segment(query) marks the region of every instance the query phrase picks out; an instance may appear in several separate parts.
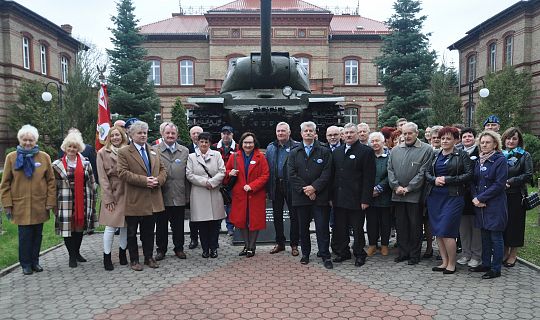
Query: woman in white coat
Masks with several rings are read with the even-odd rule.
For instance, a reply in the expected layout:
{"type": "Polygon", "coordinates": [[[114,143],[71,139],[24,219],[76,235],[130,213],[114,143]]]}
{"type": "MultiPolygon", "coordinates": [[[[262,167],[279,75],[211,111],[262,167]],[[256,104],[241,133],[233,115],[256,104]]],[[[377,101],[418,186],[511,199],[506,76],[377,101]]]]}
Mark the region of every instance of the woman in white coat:
{"type": "Polygon", "coordinates": [[[192,185],[190,197],[190,209],[191,221],[196,224],[198,230],[203,251],[202,258],[217,258],[218,254],[217,252],[219,231],[218,227],[225,215],[224,205],[222,196],[219,190],[221,183],[225,176],[225,165],[220,153],[218,151],[210,150],[211,140],[211,134],[204,132],[198,136],[198,149],[195,153],[191,153],[188,158],[186,173],[187,178],[192,185]]]}

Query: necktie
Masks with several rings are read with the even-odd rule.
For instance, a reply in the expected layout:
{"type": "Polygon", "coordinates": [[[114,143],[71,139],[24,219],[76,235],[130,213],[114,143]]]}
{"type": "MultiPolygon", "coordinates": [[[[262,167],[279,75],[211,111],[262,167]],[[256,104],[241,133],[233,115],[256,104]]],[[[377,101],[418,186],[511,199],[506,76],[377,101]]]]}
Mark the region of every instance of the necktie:
{"type": "Polygon", "coordinates": [[[146,154],[144,146],[143,148],[142,146],[140,150],[142,158],[145,164],[147,171],[147,176],[151,176],[151,172],[149,160],[146,154]]]}
{"type": "Polygon", "coordinates": [[[309,156],[311,152],[312,146],[310,145],[308,146],[306,146],[305,149],[307,155],[309,158],[309,156]]]}

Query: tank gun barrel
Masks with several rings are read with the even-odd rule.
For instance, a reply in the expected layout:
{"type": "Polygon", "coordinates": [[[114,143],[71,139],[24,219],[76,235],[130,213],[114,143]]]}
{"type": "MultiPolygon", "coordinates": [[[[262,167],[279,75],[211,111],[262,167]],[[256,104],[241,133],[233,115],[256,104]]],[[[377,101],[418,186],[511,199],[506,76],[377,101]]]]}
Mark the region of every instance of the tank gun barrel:
{"type": "Polygon", "coordinates": [[[261,19],[261,72],[263,77],[267,77],[271,75],[273,70],[272,69],[271,44],[271,10],[272,5],[271,0],[261,0],[260,21],[261,19]]]}

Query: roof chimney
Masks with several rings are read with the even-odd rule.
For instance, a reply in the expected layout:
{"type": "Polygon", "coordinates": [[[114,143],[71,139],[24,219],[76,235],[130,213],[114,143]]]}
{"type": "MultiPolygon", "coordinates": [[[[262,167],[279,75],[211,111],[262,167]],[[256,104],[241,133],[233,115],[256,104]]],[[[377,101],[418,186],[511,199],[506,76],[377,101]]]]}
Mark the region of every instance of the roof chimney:
{"type": "Polygon", "coordinates": [[[72,34],[72,31],[73,27],[69,24],[64,24],[60,26],[62,27],[61,28],[65,31],[70,35],[72,34]]]}

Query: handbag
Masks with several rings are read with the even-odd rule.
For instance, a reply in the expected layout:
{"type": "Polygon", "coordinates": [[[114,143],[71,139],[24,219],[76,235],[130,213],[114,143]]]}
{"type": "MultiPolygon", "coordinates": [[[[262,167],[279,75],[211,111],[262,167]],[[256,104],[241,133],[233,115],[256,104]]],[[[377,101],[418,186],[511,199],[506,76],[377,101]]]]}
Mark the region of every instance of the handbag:
{"type": "MultiPolygon", "coordinates": [[[[238,177],[236,176],[232,176],[231,178],[230,176],[229,182],[225,185],[224,186],[227,191],[231,191],[233,188],[236,182],[238,177]]],[[[236,151],[233,155],[234,165],[233,164],[233,169],[235,170],[237,169],[236,156],[236,151]]]]}
{"type": "Polygon", "coordinates": [[[532,193],[526,196],[523,196],[522,203],[523,207],[527,210],[533,209],[534,208],[540,205],[540,197],[537,191],[532,193]]]}
{"type": "MultiPolygon", "coordinates": [[[[222,196],[224,203],[224,205],[230,205],[232,202],[232,198],[229,192],[226,187],[227,186],[221,185],[219,186],[219,190],[222,196]]],[[[202,167],[209,177],[210,178],[212,178],[207,169],[204,165],[201,164],[202,167]]]]}

